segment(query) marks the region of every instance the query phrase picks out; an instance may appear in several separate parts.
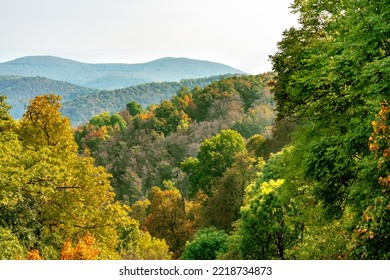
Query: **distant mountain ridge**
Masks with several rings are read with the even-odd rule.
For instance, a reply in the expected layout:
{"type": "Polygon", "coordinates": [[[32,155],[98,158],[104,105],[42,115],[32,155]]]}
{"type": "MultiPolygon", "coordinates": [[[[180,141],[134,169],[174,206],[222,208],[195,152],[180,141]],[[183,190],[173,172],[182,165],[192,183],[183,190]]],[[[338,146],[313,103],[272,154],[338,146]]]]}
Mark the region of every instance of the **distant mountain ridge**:
{"type": "Polygon", "coordinates": [[[12,75],[34,77],[39,76],[61,81],[69,82],[80,86],[107,90],[127,87],[140,84],[152,82],[179,81],[183,79],[192,79],[227,74],[246,74],[242,71],[223,64],[207,61],[184,58],[178,58],[168,57],[144,63],[130,64],[112,63],[90,64],[53,56],[28,56],[2,63],[0,63],[0,75],[12,75]]]}

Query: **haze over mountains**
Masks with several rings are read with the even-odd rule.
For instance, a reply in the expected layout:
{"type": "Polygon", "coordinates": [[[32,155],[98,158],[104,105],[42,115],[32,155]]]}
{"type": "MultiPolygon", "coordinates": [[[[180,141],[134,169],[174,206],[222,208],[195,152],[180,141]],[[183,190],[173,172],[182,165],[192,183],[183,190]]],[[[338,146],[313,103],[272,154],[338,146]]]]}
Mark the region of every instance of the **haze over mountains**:
{"type": "Polygon", "coordinates": [[[145,107],[151,104],[159,103],[164,98],[168,99],[173,95],[183,86],[191,88],[195,86],[203,86],[232,74],[243,74],[244,72],[225,65],[212,62],[182,58],[164,58],[146,63],[134,64],[89,64],[51,56],[28,56],[0,64],[0,95],[8,96],[7,102],[12,106],[11,115],[17,119],[21,118],[30,99],[38,95],[52,93],[62,96],[63,113],[70,118],[73,125],[77,125],[106,110],[111,113],[116,112],[124,108],[127,102],[136,101],[145,107]]]}
{"type": "Polygon", "coordinates": [[[85,63],[53,56],[28,56],[2,63],[0,63],[0,75],[12,75],[34,77],[39,76],[61,81],[68,82],[81,86],[107,90],[111,89],[122,88],[149,82],[179,81],[182,79],[193,79],[230,73],[233,74],[244,74],[239,70],[223,64],[206,61],[183,58],[175,58],[169,57],[156,60],[150,62],[134,64],[93,64],[85,63]]]}

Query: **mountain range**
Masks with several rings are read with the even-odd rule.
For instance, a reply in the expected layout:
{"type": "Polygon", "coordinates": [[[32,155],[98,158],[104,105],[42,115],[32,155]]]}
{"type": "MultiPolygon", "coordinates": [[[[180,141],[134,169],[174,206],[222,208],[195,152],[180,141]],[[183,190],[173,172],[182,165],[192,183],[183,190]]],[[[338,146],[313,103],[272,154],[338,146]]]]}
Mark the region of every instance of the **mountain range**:
{"type": "Polygon", "coordinates": [[[232,76],[230,73],[225,75],[211,76],[206,78],[190,79],[183,79],[178,82],[159,82],[147,83],[114,90],[101,90],[79,86],[71,83],[54,80],[43,77],[0,76],[0,95],[5,95],[12,108],[10,112],[13,118],[20,119],[24,113],[30,99],[42,94],[53,93],[62,97],[62,107],[61,112],[70,118],[72,125],[76,126],[87,121],[96,114],[104,112],[114,113],[123,109],[128,102],[132,101],[136,101],[145,108],[149,105],[159,103],[164,99],[168,99],[179,91],[183,87],[190,89],[194,88],[195,86],[204,87],[216,81],[232,76]]]}
{"type": "Polygon", "coordinates": [[[159,104],[164,98],[168,100],[183,88],[192,89],[196,86],[202,88],[216,81],[228,78],[233,75],[227,74],[226,75],[212,76],[207,78],[189,79],[184,79],[177,82],[156,82],[143,84],[109,91],[103,90],[85,95],[81,94],[71,100],[67,99],[62,102],[62,114],[69,117],[73,126],[77,126],[88,121],[92,117],[103,112],[114,113],[118,112],[125,108],[126,104],[131,101],[135,101],[145,108],[150,105],[155,104],[159,104]]]}
{"type": "Polygon", "coordinates": [[[53,56],[28,56],[6,62],[0,63],[0,76],[11,75],[30,77],[34,77],[39,76],[61,81],[72,83],[76,85],[85,87],[108,90],[127,87],[140,84],[152,82],[179,81],[183,79],[193,79],[218,75],[229,74],[245,74],[242,71],[223,64],[213,62],[183,58],[177,58],[169,57],[156,60],[150,62],[134,64],[119,64],[114,63],[98,64],[85,63],[53,56]]]}

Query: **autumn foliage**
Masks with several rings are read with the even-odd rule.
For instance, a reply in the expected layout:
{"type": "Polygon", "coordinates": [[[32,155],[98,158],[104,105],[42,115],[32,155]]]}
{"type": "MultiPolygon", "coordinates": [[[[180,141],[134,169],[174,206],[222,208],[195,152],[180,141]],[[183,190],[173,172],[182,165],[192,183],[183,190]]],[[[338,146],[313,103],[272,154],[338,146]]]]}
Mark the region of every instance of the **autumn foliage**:
{"type": "Polygon", "coordinates": [[[72,242],[68,240],[65,242],[61,252],[61,260],[96,260],[100,254],[100,250],[95,247],[95,239],[88,231],[81,240],[79,240],[77,244],[73,247],[72,242]]]}
{"type": "Polygon", "coordinates": [[[30,260],[43,260],[42,256],[40,254],[39,250],[32,250],[28,252],[27,259],[30,260]]]}
{"type": "Polygon", "coordinates": [[[376,120],[372,122],[373,132],[369,139],[369,149],[374,154],[373,169],[378,179],[376,186],[376,191],[368,206],[363,212],[359,223],[354,231],[355,235],[354,244],[355,248],[355,253],[359,258],[366,259],[376,258],[379,256],[385,256],[385,258],[390,258],[389,234],[390,230],[390,109],[386,101],[381,103],[381,109],[377,115],[376,120]]]}

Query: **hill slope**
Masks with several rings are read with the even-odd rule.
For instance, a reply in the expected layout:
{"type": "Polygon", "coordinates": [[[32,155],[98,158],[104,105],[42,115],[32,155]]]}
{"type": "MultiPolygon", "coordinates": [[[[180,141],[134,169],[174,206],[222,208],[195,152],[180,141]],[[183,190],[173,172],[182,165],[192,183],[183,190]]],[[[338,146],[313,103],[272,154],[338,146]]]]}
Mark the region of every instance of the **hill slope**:
{"type": "Polygon", "coordinates": [[[53,80],[42,77],[31,77],[9,76],[0,76],[0,95],[4,95],[7,96],[7,101],[12,107],[11,113],[12,117],[18,119],[23,115],[26,105],[28,105],[29,100],[38,95],[50,93],[54,93],[62,96],[64,102],[68,101],[75,98],[91,94],[99,90],[74,85],[70,83],[53,80]]]}
{"type": "Polygon", "coordinates": [[[244,72],[222,64],[206,61],[196,60],[185,58],[164,58],[145,63],[133,64],[90,64],[62,58],[50,56],[30,56],[16,59],[8,62],[0,63],[0,75],[37,76],[41,76],[57,80],[65,81],[82,86],[104,89],[109,89],[122,88],[134,85],[150,82],[179,81],[182,79],[190,79],[230,73],[233,74],[241,74],[244,72]]]}
{"type": "Polygon", "coordinates": [[[129,101],[136,101],[145,108],[149,105],[159,103],[165,99],[169,99],[179,91],[182,87],[186,87],[190,89],[194,88],[195,86],[204,87],[216,81],[229,77],[230,75],[221,75],[219,76],[212,76],[207,78],[191,79],[184,79],[178,82],[170,82],[148,83],[110,91],[105,90],[90,94],[87,96],[81,96],[62,103],[62,107],[61,112],[65,115],[69,117],[74,126],[87,122],[92,117],[105,111],[112,113],[118,112],[124,108],[129,101]]]}

